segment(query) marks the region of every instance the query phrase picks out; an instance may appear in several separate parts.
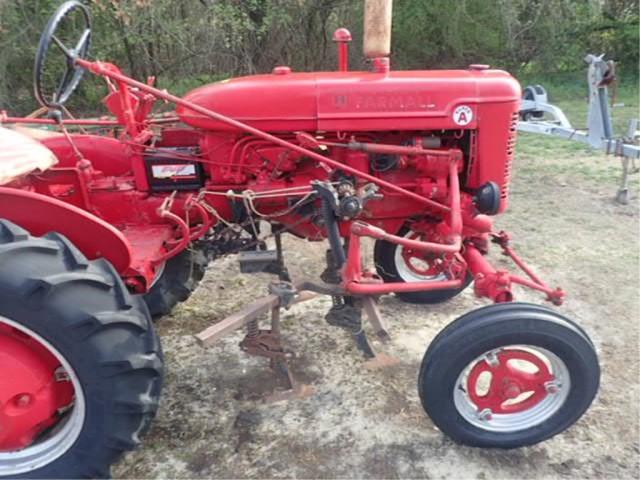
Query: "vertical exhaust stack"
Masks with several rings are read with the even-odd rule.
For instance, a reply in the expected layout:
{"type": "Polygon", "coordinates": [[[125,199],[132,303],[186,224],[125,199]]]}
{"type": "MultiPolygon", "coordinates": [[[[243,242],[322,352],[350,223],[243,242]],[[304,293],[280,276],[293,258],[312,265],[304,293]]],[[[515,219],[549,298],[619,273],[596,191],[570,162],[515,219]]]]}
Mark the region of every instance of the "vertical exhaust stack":
{"type": "Polygon", "coordinates": [[[366,58],[372,60],[374,72],[387,72],[389,69],[389,59],[391,44],[392,10],[392,6],[393,0],[365,0],[364,15],[364,30],[363,51],[366,58]]]}
{"type": "Polygon", "coordinates": [[[333,41],[338,44],[338,71],[348,71],[349,67],[349,44],[352,40],[351,33],[345,28],[338,28],[334,33],[333,37],[333,41]]]}

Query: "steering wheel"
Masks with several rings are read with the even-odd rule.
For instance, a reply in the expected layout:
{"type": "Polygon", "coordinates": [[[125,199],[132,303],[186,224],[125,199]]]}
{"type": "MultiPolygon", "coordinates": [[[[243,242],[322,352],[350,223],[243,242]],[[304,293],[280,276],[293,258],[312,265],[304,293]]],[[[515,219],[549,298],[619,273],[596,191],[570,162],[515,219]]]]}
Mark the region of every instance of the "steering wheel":
{"type": "Polygon", "coordinates": [[[62,4],[50,18],[41,36],[36,55],[34,73],[34,89],[35,97],[42,106],[48,108],[59,108],[66,102],[77,87],[84,73],[84,69],[76,65],[76,58],[86,59],[89,51],[91,39],[91,22],[88,8],[77,0],[71,0],[62,4]]]}

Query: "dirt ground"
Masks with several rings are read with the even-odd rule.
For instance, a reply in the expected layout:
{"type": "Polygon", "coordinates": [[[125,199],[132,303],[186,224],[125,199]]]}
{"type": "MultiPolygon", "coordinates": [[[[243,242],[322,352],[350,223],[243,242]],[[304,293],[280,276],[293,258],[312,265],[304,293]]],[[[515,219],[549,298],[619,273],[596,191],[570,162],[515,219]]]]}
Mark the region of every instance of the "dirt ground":
{"type": "MultiPolygon", "coordinates": [[[[192,335],[228,315],[265,291],[270,277],[240,275],[235,256],[214,263],[192,298],[158,323],[166,354],[168,373],[160,413],[142,448],[129,455],[114,468],[116,478],[446,478],[636,478],[640,475],[639,258],[637,188],[630,206],[620,206],[613,202],[619,165],[615,159],[571,149],[541,158],[533,154],[535,141],[518,156],[509,212],[498,219],[497,227],[513,231],[517,248],[543,278],[564,288],[570,296],[560,311],[583,324],[597,346],[603,372],[600,394],[585,416],[573,428],[540,445],[511,451],[482,450],[458,446],[436,429],[419,404],[416,383],[419,363],[432,337],[456,317],[487,302],[475,298],[471,288],[446,304],[435,306],[408,305],[389,295],[381,299],[381,310],[391,325],[392,341],[384,350],[402,361],[398,366],[372,372],[362,367],[362,359],[345,332],[327,325],[323,319],[330,300],[322,298],[297,306],[284,314],[284,333],[287,344],[299,354],[294,366],[299,376],[315,386],[316,394],[307,399],[267,405],[263,397],[276,386],[264,360],[246,357],[237,347],[243,332],[232,334],[210,349],[199,347],[192,335]]],[[[289,238],[286,242],[288,264],[295,277],[320,272],[324,246],[289,238]]],[[[517,290],[519,300],[544,303],[535,293],[517,290]]],[[[504,262],[495,252],[496,262],[504,262]]]]}

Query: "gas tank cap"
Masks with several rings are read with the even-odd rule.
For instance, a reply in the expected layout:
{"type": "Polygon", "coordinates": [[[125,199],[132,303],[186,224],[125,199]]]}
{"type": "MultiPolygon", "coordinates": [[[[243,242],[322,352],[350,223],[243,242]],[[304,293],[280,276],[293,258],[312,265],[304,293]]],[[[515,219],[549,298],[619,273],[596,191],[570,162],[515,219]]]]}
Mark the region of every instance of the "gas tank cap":
{"type": "Polygon", "coordinates": [[[468,69],[471,70],[481,71],[486,70],[490,68],[490,66],[486,64],[472,64],[470,65],[469,65],[468,69]]]}
{"type": "Polygon", "coordinates": [[[277,66],[273,68],[272,73],[275,75],[286,75],[291,73],[291,68],[287,66],[277,66]]]}

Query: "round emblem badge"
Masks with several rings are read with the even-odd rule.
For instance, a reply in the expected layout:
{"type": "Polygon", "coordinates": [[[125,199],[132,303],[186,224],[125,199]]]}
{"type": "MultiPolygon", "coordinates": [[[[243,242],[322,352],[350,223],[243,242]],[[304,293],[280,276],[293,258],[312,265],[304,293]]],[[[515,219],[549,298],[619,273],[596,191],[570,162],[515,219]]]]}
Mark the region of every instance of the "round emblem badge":
{"type": "Polygon", "coordinates": [[[473,110],[469,106],[465,105],[460,105],[454,110],[453,115],[453,120],[457,125],[464,126],[470,123],[473,119],[473,110]]]}

